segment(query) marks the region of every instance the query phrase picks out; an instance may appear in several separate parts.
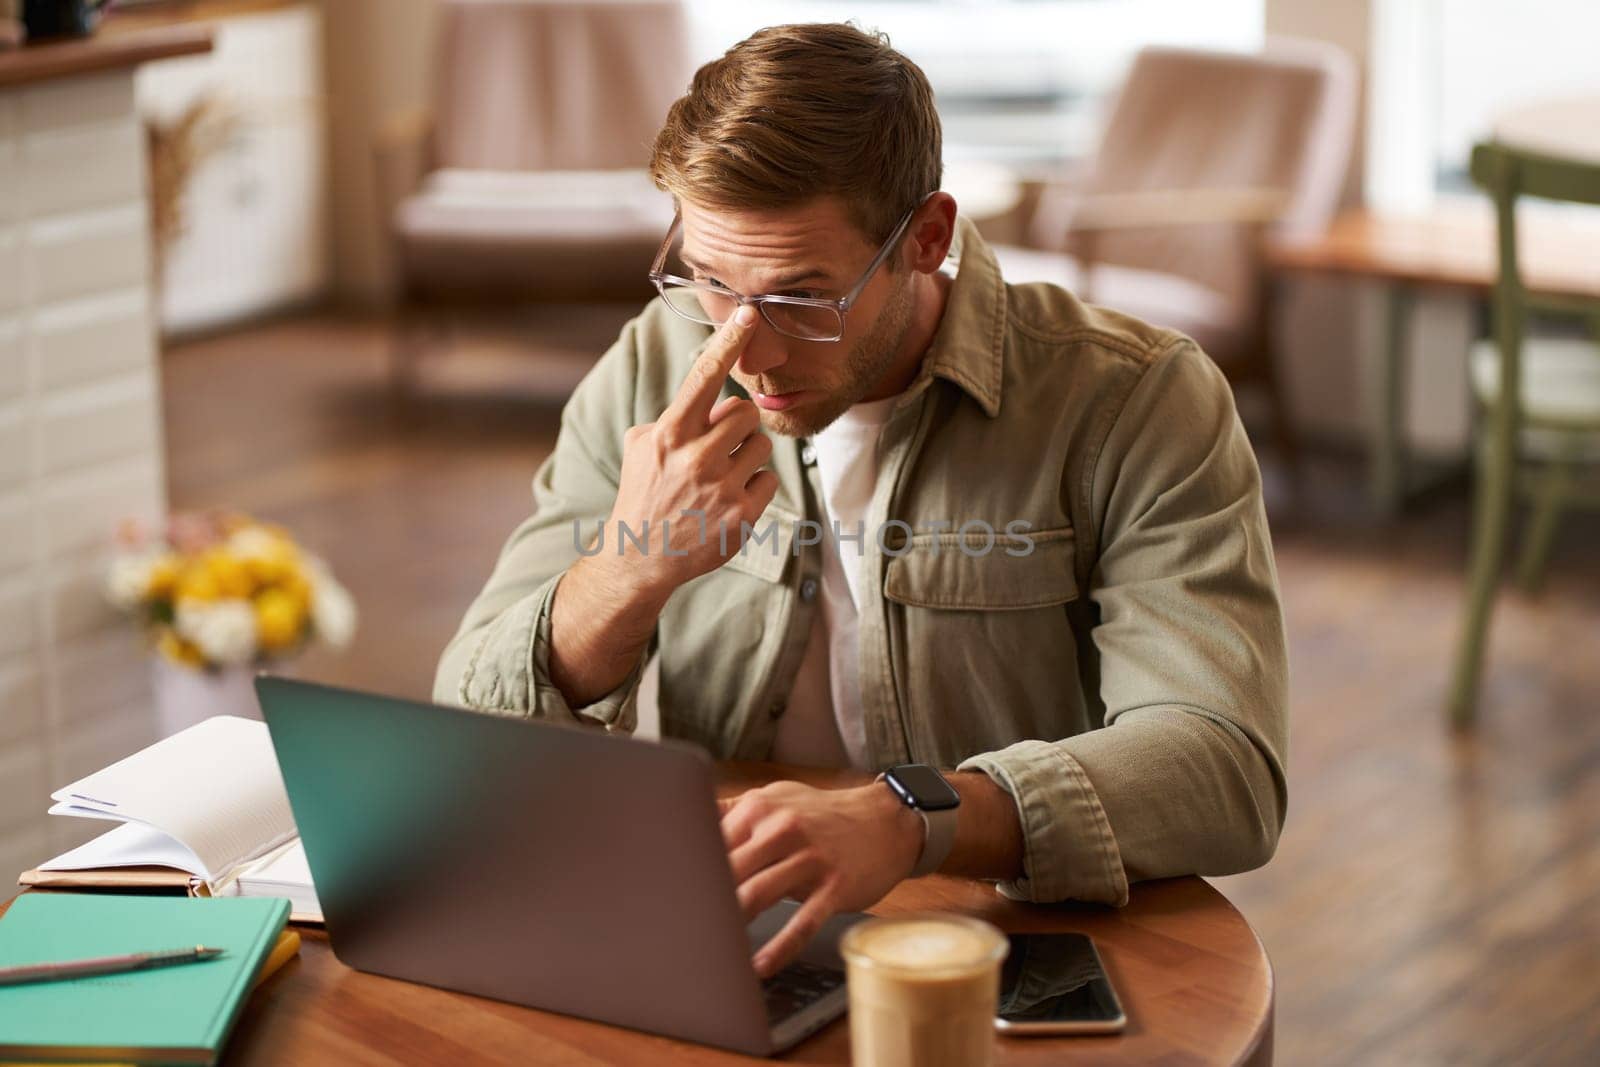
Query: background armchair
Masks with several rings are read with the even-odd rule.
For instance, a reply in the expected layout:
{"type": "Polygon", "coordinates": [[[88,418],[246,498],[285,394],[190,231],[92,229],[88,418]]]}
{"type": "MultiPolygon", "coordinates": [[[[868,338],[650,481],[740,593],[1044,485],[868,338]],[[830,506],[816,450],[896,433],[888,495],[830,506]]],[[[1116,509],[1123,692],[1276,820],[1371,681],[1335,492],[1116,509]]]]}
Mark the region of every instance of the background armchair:
{"type": "Polygon", "coordinates": [[[1271,360],[1262,238],[1267,227],[1286,233],[1321,230],[1334,213],[1348,168],[1357,104],[1357,82],[1352,62],[1337,48],[1312,42],[1276,41],[1260,54],[1235,54],[1156,47],[1140,51],[1108,118],[1099,148],[1077,182],[1046,187],[1028,226],[1027,246],[996,249],[1007,281],[1051,280],[1090,300],[1191,335],[1236,383],[1251,382],[1265,386],[1279,443],[1292,463],[1295,439],[1271,360]]]}
{"type": "Polygon", "coordinates": [[[648,299],[647,266],[672,217],[671,201],[651,184],[645,169],[652,143],[671,103],[687,89],[691,73],[685,16],[678,0],[619,0],[598,4],[575,0],[442,0],[439,10],[433,111],[394,119],[375,145],[379,196],[390,220],[400,311],[394,358],[397,384],[408,388],[428,320],[445,307],[547,301],[648,299]]]}

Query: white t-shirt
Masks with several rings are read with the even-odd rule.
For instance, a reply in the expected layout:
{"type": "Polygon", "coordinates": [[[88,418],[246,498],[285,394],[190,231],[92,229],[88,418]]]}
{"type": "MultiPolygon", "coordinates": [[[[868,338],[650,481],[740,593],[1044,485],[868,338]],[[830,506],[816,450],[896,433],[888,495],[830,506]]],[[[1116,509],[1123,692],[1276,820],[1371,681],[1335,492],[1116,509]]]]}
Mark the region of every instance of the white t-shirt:
{"type": "Polygon", "coordinates": [[[876,539],[873,531],[865,529],[865,520],[877,481],[879,436],[899,397],[856,404],[812,439],[822,489],[825,531],[822,538],[823,560],[819,606],[784,718],[780,722],[771,757],[778,761],[811,765],[868,767],[868,758],[860,702],[858,655],[858,610],[861,554],[865,545],[876,539]],[[844,537],[834,536],[833,523],[844,537]]]}

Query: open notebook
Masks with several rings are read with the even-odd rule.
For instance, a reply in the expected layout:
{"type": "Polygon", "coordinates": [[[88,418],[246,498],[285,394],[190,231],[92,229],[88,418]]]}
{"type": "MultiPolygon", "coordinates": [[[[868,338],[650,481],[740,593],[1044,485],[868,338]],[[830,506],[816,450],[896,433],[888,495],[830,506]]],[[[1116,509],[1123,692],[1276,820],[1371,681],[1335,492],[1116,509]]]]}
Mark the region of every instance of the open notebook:
{"type": "Polygon", "coordinates": [[[113,821],[119,826],[21,875],[21,885],[122,888],[185,885],[193,895],[283,897],[290,900],[293,920],[321,922],[322,917],[265,723],[217,715],[54,792],[50,814],[113,821]]]}

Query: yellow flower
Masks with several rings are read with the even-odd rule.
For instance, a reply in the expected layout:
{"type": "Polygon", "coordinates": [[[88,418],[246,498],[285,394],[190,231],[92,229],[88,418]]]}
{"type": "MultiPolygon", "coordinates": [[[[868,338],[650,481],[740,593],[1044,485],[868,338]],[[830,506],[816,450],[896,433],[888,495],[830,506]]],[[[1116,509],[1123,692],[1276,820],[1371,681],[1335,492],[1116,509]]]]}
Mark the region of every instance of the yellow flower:
{"type": "Polygon", "coordinates": [[[300,561],[297,549],[292,540],[283,534],[258,525],[251,525],[235,531],[229,538],[228,545],[231,553],[240,561],[259,585],[279,584],[290,574],[300,570],[300,561]]]}
{"type": "Polygon", "coordinates": [[[309,611],[312,605],[313,593],[311,583],[299,569],[295,569],[284,575],[279,586],[286,594],[293,598],[302,611],[309,611]]]}
{"type": "Polygon", "coordinates": [[[203,602],[211,602],[220,598],[220,592],[217,580],[208,567],[201,561],[195,561],[186,566],[177,582],[175,593],[175,600],[193,600],[203,602]]]}
{"type": "Polygon", "coordinates": [[[201,667],[204,662],[204,657],[196,645],[180,637],[171,630],[164,630],[159,638],[158,651],[173,662],[190,667],[201,667]]]}
{"type": "Polygon", "coordinates": [[[225,551],[213,549],[206,552],[202,558],[202,564],[212,577],[220,596],[234,598],[246,598],[255,590],[252,576],[241,561],[225,551]]]}
{"type": "Polygon", "coordinates": [[[176,588],[183,569],[181,558],[170,552],[162,555],[152,563],[147,580],[146,599],[152,600],[165,599],[171,597],[176,588]]]}
{"type": "Polygon", "coordinates": [[[280,588],[269,588],[259,593],[254,602],[259,642],[263,649],[271,651],[283,650],[295,644],[302,635],[307,615],[304,607],[293,595],[280,588]]]}

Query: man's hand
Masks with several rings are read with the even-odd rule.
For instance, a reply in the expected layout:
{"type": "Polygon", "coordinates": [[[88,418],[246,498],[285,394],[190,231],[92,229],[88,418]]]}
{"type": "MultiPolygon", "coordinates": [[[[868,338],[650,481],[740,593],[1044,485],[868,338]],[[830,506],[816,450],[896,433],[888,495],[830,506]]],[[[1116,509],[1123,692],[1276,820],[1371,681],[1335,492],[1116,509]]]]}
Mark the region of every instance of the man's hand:
{"type": "Polygon", "coordinates": [[[621,565],[634,572],[639,583],[664,595],[688,581],[720,566],[741,547],[741,523],[753,523],[764,511],[778,488],[777,475],[761,466],[772,456],[773,442],[760,431],[760,411],[750,400],[734,397],[716,400],[723,384],[749,340],[757,312],[744,306],[714,336],[689,372],[674,399],[657,421],[632,427],[626,434],[618,492],[611,516],[611,533],[617,538],[602,555],[622,553],[621,565]],[[630,540],[621,540],[621,522],[647,547],[642,550],[630,540]]]}
{"type": "Polygon", "coordinates": [[[880,782],[845,790],[821,790],[795,782],[779,781],[722,802],[722,826],[741,906],[748,923],[786,896],[804,901],[785,927],[759,950],[753,962],[762,978],[777,972],[798,953],[828,918],[840,912],[869,908],[911,873],[921,852],[925,830],[920,816],[902,803],[880,782]]]}
{"type": "Polygon", "coordinates": [[[716,402],[724,381],[749,340],[756,312],[746,306],[716,333],[692,367],[674,399],[656,422],[633,427],[626,432],[618,491],[601,551],[577,560],[563,576],[551,607],[550,678],[573,708],[584,706],[620,686],[642,656],[669,595],[682,583],[719,567],[742,547],[742,523],[753,523],[768,506],[779,484],[775,473],[761,468],[772,453],[772,441],[759,431],[759,410],[748,400],[732,397],[716,402]],[[620,523],[625,522],[644,549],[622,539],[620,523]]]}

